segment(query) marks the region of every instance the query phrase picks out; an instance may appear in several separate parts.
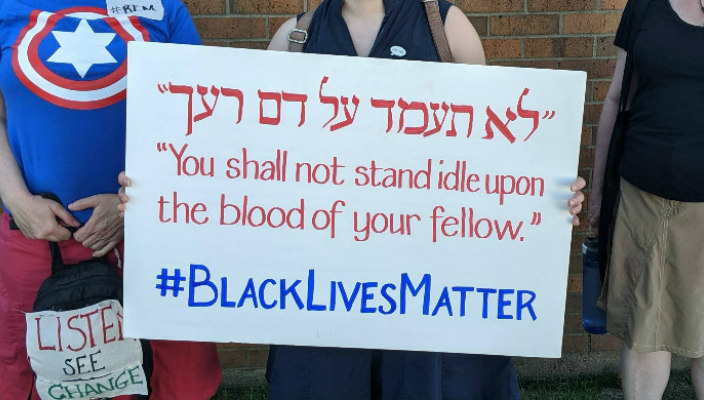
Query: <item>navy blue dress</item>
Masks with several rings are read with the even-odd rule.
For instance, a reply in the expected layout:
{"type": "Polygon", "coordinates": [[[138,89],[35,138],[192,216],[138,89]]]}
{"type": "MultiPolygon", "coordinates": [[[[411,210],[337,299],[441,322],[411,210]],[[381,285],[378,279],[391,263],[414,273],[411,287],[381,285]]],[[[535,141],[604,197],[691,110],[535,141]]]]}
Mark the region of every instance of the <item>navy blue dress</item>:
{"type": "MultiPolygon", "coordinates": [[[[379,58],[394,58],[425,61],[439,61],[439,57],[435,48],[423,3],[419,0],[384,0],[385,16],[374,44],[368,57],[379,58]]],[[[303,48],[303,52],[309,53],[357,56],[352,39],[341,13],[344,0],[326,0],[318,7],[308,29],[309,39],[303,48]]],[[[452,4],[444,0],[439,0],[439,6],[443,22],[452,4]]]]}
{"type": "MultiPolygon", "coordinates": [[[[269,382],[269,400],[510,400],[521,399],[511,357],[475,355],[464,355],[423,352],[331,348],[271,345],[266,375],[269,382]]],[[[420,0],[384,0],[385,18],[368,57],[430,61],[439,61],[423,5],[420,0]]],[[[341,14],[344,0],[325,0],[317,9],[308,29],[309,39],[302,51],[310,53],[357,56],[350,33],[341,14]]],[[[452,4],[444,0],[438,0],[443,22],[452,4]]]]}

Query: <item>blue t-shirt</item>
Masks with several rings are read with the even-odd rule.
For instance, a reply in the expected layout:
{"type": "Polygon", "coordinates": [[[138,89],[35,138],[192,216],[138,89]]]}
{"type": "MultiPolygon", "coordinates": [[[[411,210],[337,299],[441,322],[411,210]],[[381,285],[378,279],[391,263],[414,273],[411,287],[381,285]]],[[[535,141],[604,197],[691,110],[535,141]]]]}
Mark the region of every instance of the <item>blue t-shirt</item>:
{"type": "MultiPolygon", "coordinates": [[[[440,61],[435,47],[423,3],[418,0],[384,0],[385,16],[376,39],[368,57],[429,61],[440,61]]],[[[342,15],[343,0],[325,0],[317,9],[312,19],[308,30],[309,39],[302,50],[307,53],[329,54],[353,56],[357,55],[351,36],[342,15]]],[[[440,13],[443,23],[452,4],[444,0],[439,0],[440,13]]]]}
{"type": "MultiPolygon", "coordinates": [[[[34,194],[53,193],[66,205],[79,199],[97,194],[118,192],[117,174],[124,169],[125,151],[125,110],[127,41],[142,41],[201,44],[185,5],[177,0],[0,0],[0,88],[5,99],[9,144],[29,189],[34,194]]],[[[88,219],[92,210],[73,213],[82,223],[88,219]]]]}

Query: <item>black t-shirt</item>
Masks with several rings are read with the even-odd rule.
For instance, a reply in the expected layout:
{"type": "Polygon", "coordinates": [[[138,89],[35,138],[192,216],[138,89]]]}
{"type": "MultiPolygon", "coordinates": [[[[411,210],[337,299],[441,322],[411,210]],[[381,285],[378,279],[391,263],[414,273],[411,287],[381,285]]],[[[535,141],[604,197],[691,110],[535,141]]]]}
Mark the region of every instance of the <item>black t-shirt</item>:
{"type": "Polygon", "coordinates": [[[638,78],[636,91],[631,106],[631,118],[627,129],[624,153],[620,169],[621,176],[639,188],[664,198],[682,201],[704,201],[704,27],[689,24],[682,20],[672,8],[668,0],[651,0],[642,23],[638,31],[633,49],[628,48],[632,32],[631,23],[636,0],[629,0],[616,36],[615,44],[627,51],[633,51],[634,71],[638,78]]]}

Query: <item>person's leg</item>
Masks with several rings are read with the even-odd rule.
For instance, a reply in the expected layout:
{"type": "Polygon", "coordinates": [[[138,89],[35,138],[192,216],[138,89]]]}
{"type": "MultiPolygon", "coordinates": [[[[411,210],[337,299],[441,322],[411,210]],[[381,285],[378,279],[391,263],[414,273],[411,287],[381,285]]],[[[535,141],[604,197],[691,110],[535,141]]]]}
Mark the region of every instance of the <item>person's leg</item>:
{"type": "Polygon", "coordinates": [[[374,390],[372,398],[376,400],[441,400],[442,353],[430,352],[411,351],[377,350],[375,354],[375,360],[372,378],[374,390]]]}
{"type": "Polygon", "coordinates": [[[152,392],[149,398],[151,400],[208,400],[215,394],[222,379],[222,375],[215,344],[194,342],[152,340],[150,343],[153,355],[153,364],[154,368],[150,382],[152,392]]]}
{"type": "Polygon", "coordinates": [[[704,400],[704,357],[691,359],[691,374],[697,400],[704,400]]]}
{"type": "Polygon", "coordinates": [[[271,345],[266,376],[269,383],[269,400],[369,400],[371,388],[371,350],[300,346],[271,345]]]}
{"type": "Polygon", "coordinates": [[[487,355],[457,354],[445,353],[443,357],[442,386],[442,400],[517,400],[521,398],[517,377],[512,358],[507,356],[487,355]]]}
{"type": "Polygon", "coordinates": [[[48,244],[43,241],[25,239],[21,231],[9,229],[9,218],[3,212],[0,221],[0,397],[10,399],[27,399],[32,391],[32,399],[40,399],[33,387],[33,373],[27,358],[26,345],[26,322],[24,313],[32,311],[33,302],[40,284],[51,272],[48,244]]]}
{"type": "Polygon", "coordinates": [[[622,348],[621,356],[622,382],[625,400],[661,400],[669,379],[671,363],[671,352],[661,351],[646,353],[640,353],[630,349],[624,344],[622,348]]]}

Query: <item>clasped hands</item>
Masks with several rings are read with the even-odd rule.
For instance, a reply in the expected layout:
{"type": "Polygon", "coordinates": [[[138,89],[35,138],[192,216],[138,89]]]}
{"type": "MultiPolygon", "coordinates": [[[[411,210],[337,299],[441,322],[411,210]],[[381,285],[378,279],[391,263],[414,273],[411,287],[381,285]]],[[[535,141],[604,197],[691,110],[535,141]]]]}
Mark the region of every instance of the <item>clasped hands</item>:
{"type": "Polygon", "coordinates": [[[29,195],[17,202],[12,206],[8,205],[13,219],[27,239],[38,239],[59,242],[73,238],[84,246],[94,250],[92,257],[102,257],[123,240],[123,220],[117,210],[120,200],[117,194],[98,194],[75,201],[69,204],[67,209],[57,202],[37,195],[29,195]],[[92,216],[82,225],[73,215],[70,211],[79,211],[93,208],[92,216]],[[76,229],[72,236],[70,228],[76,229]]]}

